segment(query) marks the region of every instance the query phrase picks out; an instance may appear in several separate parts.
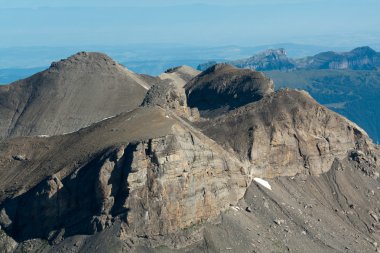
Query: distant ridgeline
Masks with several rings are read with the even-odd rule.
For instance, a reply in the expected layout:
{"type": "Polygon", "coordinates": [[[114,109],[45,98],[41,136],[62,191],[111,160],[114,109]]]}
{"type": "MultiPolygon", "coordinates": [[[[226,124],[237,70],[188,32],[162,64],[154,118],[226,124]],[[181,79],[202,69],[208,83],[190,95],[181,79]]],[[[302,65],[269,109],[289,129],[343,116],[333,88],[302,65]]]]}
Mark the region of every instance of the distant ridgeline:
{"type": "MultiPolygon", "coordinates": [[[[369,47],[360,47],[348,52],[341,53],[329,51],[320,53],[313,56],[298,59],[294,59],[287,56],[286,52],[283,48],[277,49],[269,49],[253,56],[249,58],[226,62],[239,68],[245,68],[254,69],[260,71],[266,71],[279,70],[283,71],[306,70],[333,69],[346,70],[344,69],[361,70],[375,70],[380,67],[380,54],[369,47]]],[[[212,61],[198,65],[198,70],[202,71],[217,63],[216,61],[212,61]]]]}
{"type": "MultiPolygon", "coordinates": [[[[335,52],[325,52],[312,56],[299,59],[293,59],[288,57],[284,49],[271,49],[253,56],[249,58],[227,62],[230,64],[240,68],[245,68],[254,69],[265,72],[265,74],[274,80],[277,89],[288,87],[293,88],[303,89],[307,91],[320,103],[352,120],[364,128],[376,144],[380,142],[380,100],[378,99],[380,95],[380,53],[375,51],[369,47],[361,47],[348,52],[339,53],[335,52]]],[[[203,70],[217,63],[210,60],[210,62],[199,65],[197,70],[203,70]]]]}

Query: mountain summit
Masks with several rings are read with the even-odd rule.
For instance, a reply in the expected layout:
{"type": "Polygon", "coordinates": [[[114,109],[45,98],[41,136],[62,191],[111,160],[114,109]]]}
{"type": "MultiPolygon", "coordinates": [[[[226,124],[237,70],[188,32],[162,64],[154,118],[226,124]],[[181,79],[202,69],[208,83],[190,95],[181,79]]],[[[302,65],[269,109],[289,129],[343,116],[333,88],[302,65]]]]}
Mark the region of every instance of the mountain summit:
{"type": "Polygon", "coordinates": [[[274,91],[274,86],[273,81],[266,77],[262,73],[248,69],[240,69],[228,64],[216,64],[203,72],[186,84],[185,88],[188,99],[188,103],[190,107],[196,107],[200,110],[202,114],[206,114],[210,115],[216,113],[218,114],[258,100],[271,93],[274,91]]]}
{"type": "Polygon", "coordinates": [[[61,61],[52,63],[50,68],[23,80],[18,81],[6,86],[0,86],[0,139],[5,137],[14,136],[37,135],[52,135],[72,132],[108,117],[114,116],[120,113],[134,109],[140,105],[147,91],[151,85],[151,79],[145,76],[138,75],[126,69],[104,54],[81,52],[61,61]]]}

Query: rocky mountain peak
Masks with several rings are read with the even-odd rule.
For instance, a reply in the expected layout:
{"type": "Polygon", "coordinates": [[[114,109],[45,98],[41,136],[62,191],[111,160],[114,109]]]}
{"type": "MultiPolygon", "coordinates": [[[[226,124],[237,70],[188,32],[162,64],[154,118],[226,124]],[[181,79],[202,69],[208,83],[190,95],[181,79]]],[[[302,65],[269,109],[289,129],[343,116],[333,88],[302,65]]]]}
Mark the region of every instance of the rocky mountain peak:
{"type": "Polygon", "coordinates": [[[208,114],[213,111],[223,111],[230,110],[248,103],[254,102],[271,93],[274,91],[274,84],[272,80],[266,77],[260,72],[249,69],[240,69],[228,64],[216,64],[203,72],[189,82],[185,87],[188,100],[189,107],[196,107],[205,115],[204,113],[208,114]]]}
{"type": "Polygon", "coordinates": [[[98,67],[113,66],[117,66],[118,64],[111,58],[105,54],[97,52],[78,52],[78,53],[71,56],[65,59],[63,59],[57,62],[53,62],[50,67],[50,69],[72,68],[74,68],[80,66],[90,66],[95,68],[98,67]]]}
{"type": "Polygon", "coordinates": [[[107,117],[113,116],[127,110],[134,109],[140,105],[153,80],[148,79],[143,76],[138,75],[126,69],[104,54],[100,53],[94,53],[80,52],[63,60],[53,63],[50,68],[23,80],[18,81],[9,85],[0,92],[0,138],[12,136],[64,134],[63,133],[74,131],[107,117]]]}

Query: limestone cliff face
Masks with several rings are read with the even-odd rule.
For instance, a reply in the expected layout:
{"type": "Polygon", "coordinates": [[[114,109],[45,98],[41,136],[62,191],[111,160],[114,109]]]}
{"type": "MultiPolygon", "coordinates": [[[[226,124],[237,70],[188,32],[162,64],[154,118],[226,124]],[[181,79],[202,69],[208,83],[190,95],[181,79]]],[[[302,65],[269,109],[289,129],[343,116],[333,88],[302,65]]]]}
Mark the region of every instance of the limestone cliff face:
{"type": "Polygon", "coordinates": [[[24,240],[32,238],[44,238],[56,243],[68,236],[76,234],[91,234],[109,227],[117,220],[122,220],[122,234],[129,236],[146,236],[167,235],[196,224],[216,218],[222,210],[242,198],[250,182],[249,170],[235,158],[226,156],[211,140],[203,141],[207,137],[174,124],[171,135],[135,142],[109,149],[68,176],[61,179],[60,173],[54,174],[26,193],[4,202],[1,206],[0,224],[7,233],[17,240],[24,240]],[[23,207],[28,207],[28,212],[23,211],[23,207]]]}
{"type": "Polygon", "coordinates": [[[342,159],[348,156],[349,152],[354,149],[361,150],[366,154],[370,153],[368,146],[371,142],[365,132],[356,125],[339,115],[318,104],[306,92],[283,90],[258,102],[239,109],[225,116],[199,124],[206,134],[227,148],[235,151],[243,160],[247,159],[254,165],[256,174],[266,177],[287,176],[293,176],[297,174],[311,174],[316,175],[329,171],[335,159],[342,159]]]}
{"type": "Polygon", "coordinates": [[[190,226],[198,223],[216,218],[222,210],[234,203],[243,196],[249,183],[249,178],[247,172],[241,163],[236,160],[227,157],[207,146],[193,134],[177,128],[175,134],[162,138],[139,143],[133,146],[133,160],[127,182],[129,186],[129,196],[124,205],[129,211],[127,217],[128,233],[143,235],[164,235],[190,226]]]}

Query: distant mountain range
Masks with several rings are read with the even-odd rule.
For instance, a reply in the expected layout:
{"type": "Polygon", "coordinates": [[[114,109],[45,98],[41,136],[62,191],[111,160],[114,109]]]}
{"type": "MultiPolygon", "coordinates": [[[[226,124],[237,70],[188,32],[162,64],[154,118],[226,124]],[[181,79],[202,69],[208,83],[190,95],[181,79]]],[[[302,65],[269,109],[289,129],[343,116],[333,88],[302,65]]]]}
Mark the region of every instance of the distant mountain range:
{"type": "MultiPolygon", "coordinates": [[[[254,69],[260,71],[269,71],[273,70],[290,71],[304,69],[302,70],[331,69],[341,69],[364,70],[374,70],[380,67],[380,54],[368,46],[355,48],[352,51],[340,53],[331,51],[319,53],[313,56],[296,59],[288,57],[284,48],[276,49],[269,49],[263,52],[257,54],[249,58],[225,62],[240,68],[254,69]]],[[[197,69],[200,70],[204,70],[217,63],[215,60],[199,65],[197,69]]]]}

